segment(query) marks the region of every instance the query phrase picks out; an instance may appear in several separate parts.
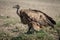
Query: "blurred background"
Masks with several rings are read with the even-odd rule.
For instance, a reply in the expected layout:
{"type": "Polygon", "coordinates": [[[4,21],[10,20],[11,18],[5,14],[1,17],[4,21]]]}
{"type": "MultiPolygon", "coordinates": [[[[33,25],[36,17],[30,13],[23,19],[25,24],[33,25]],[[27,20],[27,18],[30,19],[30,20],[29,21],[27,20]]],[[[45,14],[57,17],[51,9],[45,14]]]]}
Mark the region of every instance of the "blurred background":
{"type": "Polygon", "coordinates": [[[0,40],[58,40],[60,35],[60,0],[0,0],[0,40]],[[57,24],[55,25],[55,29],[51,29],[48,27],[46,27],[41,30],[37,33],[29,34],[30,35],[26,34],[23,34],[28,30],[28,26],[21,23],[19,16],[16,14],[16,9],[11,8],[15,5],[18,4],[21,6],[21,9],[30,9],[28,8],[33,9],[39,10],[45,13],[51,17],[55,20],[57,24]]]}

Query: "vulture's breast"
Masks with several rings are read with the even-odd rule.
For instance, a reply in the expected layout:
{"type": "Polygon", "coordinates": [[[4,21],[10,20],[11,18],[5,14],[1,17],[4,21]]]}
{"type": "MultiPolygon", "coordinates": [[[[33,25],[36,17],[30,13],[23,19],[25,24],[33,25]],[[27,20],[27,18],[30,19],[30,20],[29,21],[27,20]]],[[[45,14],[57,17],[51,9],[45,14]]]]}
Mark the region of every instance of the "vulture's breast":
{"type": "Polygon", "coordinates": [[[22,23],[24,24],[28,24],[30,22],[29,17],[25,12],[20,12],[20,18],[22,23]]]}

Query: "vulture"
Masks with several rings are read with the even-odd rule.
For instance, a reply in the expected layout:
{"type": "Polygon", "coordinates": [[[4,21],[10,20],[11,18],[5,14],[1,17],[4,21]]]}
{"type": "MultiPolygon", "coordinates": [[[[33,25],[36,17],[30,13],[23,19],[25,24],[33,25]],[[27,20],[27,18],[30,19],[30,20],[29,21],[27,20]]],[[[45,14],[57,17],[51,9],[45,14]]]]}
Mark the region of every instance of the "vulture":
{"type": "Polygon", "coordinates": [[[18,16],[20,17],[21,20],[21,23],[26,24],[28,25],[28,30],[27,33],[29,33],[32,28],[33,30],[38,31],[40,30],[40,28],[42,28],[44,26],[45,27],[45,26],[51,26],[53,29],[55,24],[56,25],[56,22],[53,20],[54,19],[49,16],[48,15],[41,11],[40,10],[34,10],[34,9],[20,9],[20,6],[18,5],[13,6],[13,8],[16,8],[17,10],[16,12],[18,16]],[[20,10],[19,10],[20,9],[20,10]]]}

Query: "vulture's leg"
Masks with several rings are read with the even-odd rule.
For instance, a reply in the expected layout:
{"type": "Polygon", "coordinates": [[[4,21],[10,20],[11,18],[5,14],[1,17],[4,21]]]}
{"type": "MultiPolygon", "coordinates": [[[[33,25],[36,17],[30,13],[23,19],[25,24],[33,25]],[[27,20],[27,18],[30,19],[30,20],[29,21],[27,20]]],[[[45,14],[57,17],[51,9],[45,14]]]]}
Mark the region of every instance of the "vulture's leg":
{"type": "Polygon", "coordinates": [[[32,28],[32,24],[30,22],[28,25],[28,29],[27,33],[30,34],[32,32],[30,31],[32,28]]]}

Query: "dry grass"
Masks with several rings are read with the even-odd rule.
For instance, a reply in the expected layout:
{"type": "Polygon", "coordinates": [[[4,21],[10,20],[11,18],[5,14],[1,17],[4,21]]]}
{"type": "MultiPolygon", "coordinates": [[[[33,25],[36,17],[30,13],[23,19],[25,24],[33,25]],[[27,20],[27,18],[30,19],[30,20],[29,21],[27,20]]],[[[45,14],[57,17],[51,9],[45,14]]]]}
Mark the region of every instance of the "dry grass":
{"type": "MultiPolygon", "coordinates": [[[[0,40],[3,40],[1,39],[6,40],[57,40],[58,38],[58,34],[56,30],[52,29],[51,29],[48,27],[43,28],[43,29],[38,32],[34,32],[33,34],[25,34],[25,33],[27,30],[27,26],[25,24],[25,26],[21,24],[22,23],[18,20],[14,18],[9,17],[8,19],[7,16],[0,16],[0,20],[1,18],[3,22],[1,26],[0,24],[1,28],[0,26],[0,40]],[[4,21],[4,19],[5,19],[5,20],[4,21]]],[[[55,28],[59,28],[60,26],[60,22],[58,22],[56,26],[59,26],[57,27],[55,28]]]]}

